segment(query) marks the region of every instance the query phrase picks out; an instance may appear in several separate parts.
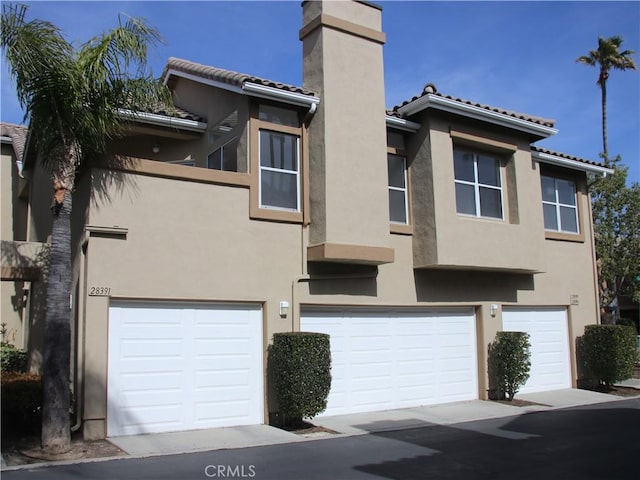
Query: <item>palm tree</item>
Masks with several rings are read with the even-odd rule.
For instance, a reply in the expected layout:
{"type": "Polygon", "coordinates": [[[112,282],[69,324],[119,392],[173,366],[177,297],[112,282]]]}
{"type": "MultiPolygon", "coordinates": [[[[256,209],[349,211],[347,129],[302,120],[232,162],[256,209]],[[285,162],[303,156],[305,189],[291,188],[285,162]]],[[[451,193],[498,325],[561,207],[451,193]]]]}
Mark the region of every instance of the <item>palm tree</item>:
{"type": "Polygon", "coordinates": [[[607,100],[607,93],[606,86],[610,70],[615,69],[624,71],[630,69],[637,70],[636,62],[630,56],[636,53],[631,50],[619,51],[620,47],[623,42],[622,38],[618,36],[613,36],[608,38],[604,38],[598,37],[598,49],[590,51],[588,55],[577,57],[576,62],[592,66],[598,65],[600,69],[597,85],[601,87],[602,109],[603,155],[606,163],[608,160],[607,116],[606,112],[607,100]]]}
{"type": "Polygon", "coordinates": [[[148,47],[160,41],[159,33],[139,19],[121,16],[117,27],[90,40],[76,49],[66,41],[60,30],[49,22],[38,20],[26,20],[27,7],[23,5],[3,5],[1,23],[1,42],[30,131],[30,149],[51,175],[53,190],[51,240],[44,335],[42,376],[43,386],[42,451],[50,454],[63,453],[70,449],[70,330],[71,322],[69,304],[71,289],[71,225],[72,195],[78,170],[99,161],[109,139],[123,135],[126,130],[126,119],[120,115],[120,108],[141,112],[169,99],[166,89],[147,73],[146,60],[148,47]]]}

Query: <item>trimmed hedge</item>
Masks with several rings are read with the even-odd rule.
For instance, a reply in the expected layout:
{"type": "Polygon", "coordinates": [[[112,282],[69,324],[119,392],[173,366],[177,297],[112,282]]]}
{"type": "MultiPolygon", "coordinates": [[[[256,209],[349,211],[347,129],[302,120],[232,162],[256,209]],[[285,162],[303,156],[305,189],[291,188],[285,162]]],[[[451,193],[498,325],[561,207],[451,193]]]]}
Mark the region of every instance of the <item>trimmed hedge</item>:
{"type": "Polygon", "coordinates": [[[589,373],[599,384],[609,388],[616,382],[632,378],[636,356],[636,333],[633,327],[625,325],[589,325],[585,327],[584,344],[585,365],[589,373]]]}
{"type": "Polygon", "coordinates": [[[270,351],[273,370],[273,380],[280,411],[284,415],[286,423],[293,424],[301,423],[303,418],[311,418],[325,410],[331,383],[331,359],[329,335],[320,333],[304,332],[275,333],[270,351]]]}
{"type": "Polygon", "coordinates": [[[530,374],[531,360],[529,334],[525,332],[513,332],[501,331],[496,334],[495,340],[489,347],[489,357],[490,371],[494,376],[499,395],[506,394],[507,400],[511,401],[515,395],[528,379],[530,374]]]}
{"type": "Polygon", "coordinates": [[[0,370],[3,372],[26,372],[27,368],[27,352],[19,349],[7,343],[2,343],[0,347],[0,370]]]}
{"type": "Polygon", "coordinates": [[[41,424],[41,411],[43,392],[41,378],[37,375],[12,372],[3,372],[0,383],[2,432],[3,436],[20,436],[38,432],[41,424]]]}

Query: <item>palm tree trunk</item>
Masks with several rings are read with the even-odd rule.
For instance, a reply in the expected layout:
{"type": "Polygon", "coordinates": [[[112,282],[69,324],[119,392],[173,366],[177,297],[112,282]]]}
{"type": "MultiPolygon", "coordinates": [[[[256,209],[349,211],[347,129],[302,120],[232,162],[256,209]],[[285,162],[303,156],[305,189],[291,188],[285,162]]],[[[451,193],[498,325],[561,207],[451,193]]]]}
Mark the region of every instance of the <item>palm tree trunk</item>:
{"type": "Polygon", "coordinates": [[[608,149],[607,126],[607,101],[606,78],[601,82],[602,102],[602,121],[603,143],[603,153],[605,162],[607,165],[609,160],[608,153],[608,149]]]}
{"type": "Polygon", "coordinates": [[[46,316],[44,325],[43,394],[42,426],[41,441],[43,451],[52,454],[64,453],[70,450],[70,352],[71,347],[70,326],[71,246],[71,225],[72,195],[69,190],[59,188],[54,199],[50,257],[47,288],[46,316]]]}

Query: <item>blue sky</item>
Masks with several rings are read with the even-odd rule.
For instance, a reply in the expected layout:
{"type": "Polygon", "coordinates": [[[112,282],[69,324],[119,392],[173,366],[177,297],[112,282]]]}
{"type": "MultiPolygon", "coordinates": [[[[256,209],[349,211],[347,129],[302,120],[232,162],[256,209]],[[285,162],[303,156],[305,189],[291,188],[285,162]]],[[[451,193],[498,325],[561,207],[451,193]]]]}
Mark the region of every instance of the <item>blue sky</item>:
{"type": "MultiPolygon", "coordinates": [[[[384,48],[386,104],[391,107],[420,93],[427,82],[435,83],[440,93],[555,120],[559,134],[536,144],[542,147],[597,161],[602,150],[600,92],[596,84],[598,69],[575,63],[576,58],[597,47],[597,36],[621,35],[624,40],[623,47],[640,53],[640,2],[518,2],[469,2],[377,1],[383,8],[383,28],[388,38],[384,48]]],[[[30,5],[29,17],[48,20],[62,28],[69,40],[78,44],[116,24],[118,12],[143,17],[162,32],[165,43],[152,51],[150,57],[154,73],[160,75],[168,57],[172,56],[302,86],[302,46],[297,34],[301,26],[301,1],[263,2],[180,1],[61,2],[57,1],[21,2],[30,5]]],[[[608,84],[608,122],[610,155],[620,154],[629,171],[629,180],[640,182],[640,72],[613,71],[608,84]]],[[[2,58],[1,121],[20,123],[23,119],[2,58]]]]}

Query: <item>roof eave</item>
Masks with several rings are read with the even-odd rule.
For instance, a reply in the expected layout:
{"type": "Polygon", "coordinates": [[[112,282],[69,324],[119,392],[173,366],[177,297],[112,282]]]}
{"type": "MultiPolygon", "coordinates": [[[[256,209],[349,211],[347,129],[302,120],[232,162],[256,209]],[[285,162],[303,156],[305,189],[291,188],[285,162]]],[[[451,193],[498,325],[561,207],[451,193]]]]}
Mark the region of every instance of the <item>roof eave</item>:
{"type": "Polygon", "coordinates": [[[509,128],[524,132],[542,138],[547,138],[557,133],[558,129],[522,119],[476,106],[463,103],[436,95],[431,94],[427,94],[401,107],[399,107],[397,111],[404,116],[409,116],[426,109],[430,108],[451,113],[509,128]]]}
{"type": "Polygon", "coordinates": [[[163,82],[166,86],[170,77],[173,76],[184,78],[196,82],[218,88],[241,94],[243,93],[242,87],[232,83],[221,82],[198,75],[171,68],[169,68],[164,75],[163,82]]]}
{"type": "Polygon", "coordinates": [[[421,124],[404,119],[389,115],[386,115],[386,123],[387,127],[412,133],[417,132],[421,128],[421,124]]]}
{"type": "Polygon", "coordinates": [[[318,105],[320,102],[320,98],[314,96],[296,92],[293,92],[277,88],[250,82],[244,82],[242,88],[243,92],[248,95],[286,103],[298,106],[302,106],[310,108],[314,105],[318,105]]]}
{"type": "Polygon", "coordinates": [[[532,158],[538,162],[586,172],[599,174],[605,176],[615,173],[613,169],[603,166],[586,163],[578,160],[570,159],[547,153],[532,151],[532,158]]]}
{"type": "Polygon", "coordinates": [[[183,78],[207,85],[244,95],[261,98],[304,107],[311,109],[315,105],[317,106],[320,102],[320,98],[315,96],[281,89],[248,81],[243,81],[241,85],[217,81],[212,79],[174,69],[168,69],[164,76],[163,82],[166,84],[171,76],[175,76],[183,78]]]}
{"type": "Polygon", "coordinates": [[[207,128],[207,123],[194,120],[185,119],[150,113],[142,112],[137,112],[127,109],[119,109],[118,113],[123,118],[137,122],[160,126],[167,127],[196,132],[204,132],[207,128]]]}

